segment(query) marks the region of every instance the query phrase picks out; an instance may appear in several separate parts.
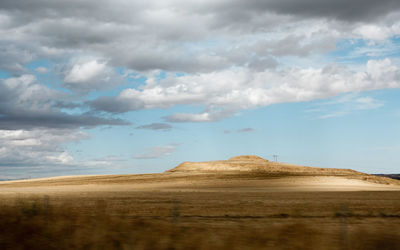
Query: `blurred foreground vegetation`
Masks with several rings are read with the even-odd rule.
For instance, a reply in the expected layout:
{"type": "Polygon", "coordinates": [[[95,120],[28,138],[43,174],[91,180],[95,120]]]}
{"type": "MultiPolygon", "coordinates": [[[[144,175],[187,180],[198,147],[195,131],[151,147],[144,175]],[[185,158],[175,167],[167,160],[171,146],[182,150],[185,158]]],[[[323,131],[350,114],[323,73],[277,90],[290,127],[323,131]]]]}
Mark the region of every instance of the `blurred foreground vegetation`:
{"type": "Polygon", "coordinates": [[[289,197],[285,200],[272,199],[261,204],[259,198],[251,194],[237,197],[243,208],[237,208],[240,203],[235,203],[235,209],[229,202],[232,198],[226,199],[226,204],[218,202],[218,196],[208,201],[205,194],[199,195],[198,199],[193,198],[196,194],[165,195],[159,193],[157,197],[152,197],[150,193],[135,197],[111,197],[107,199],[96,197],[70,197],[64,198],[48,196],[22,197],[0,201],[0,249],[175,249],[400,249],[400,209],[395,202],[392,208],[377,204],[376,208],[363,208],[363,204],[353,203],[329,203],[332,208],[318,213],[310,198],[310,207],[307,207],[307,201],[300,203],[289,197]],[[265,206],[269,202],[276,205],[265,206]],[[204,206],[194,204],[194,201],[204,206]],[[287,207],[282,206],[286,203],[287,207]]]}

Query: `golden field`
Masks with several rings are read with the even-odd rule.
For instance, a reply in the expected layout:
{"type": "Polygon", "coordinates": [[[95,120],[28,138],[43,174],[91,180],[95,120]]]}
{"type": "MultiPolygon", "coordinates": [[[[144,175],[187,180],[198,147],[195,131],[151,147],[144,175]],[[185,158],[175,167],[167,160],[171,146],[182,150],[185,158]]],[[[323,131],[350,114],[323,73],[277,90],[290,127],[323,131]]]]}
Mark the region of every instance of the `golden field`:
{"type": "Polygon", "coordinates": [[[355,172],[351,172],[319,173],[288,171],[281,172],[255,171],[184,171],[175,169],[161,174],[89,176],[66,177],[4,182],[0,183],[0,249],[400,249],[400,185],[394,181],[355,172]]]}

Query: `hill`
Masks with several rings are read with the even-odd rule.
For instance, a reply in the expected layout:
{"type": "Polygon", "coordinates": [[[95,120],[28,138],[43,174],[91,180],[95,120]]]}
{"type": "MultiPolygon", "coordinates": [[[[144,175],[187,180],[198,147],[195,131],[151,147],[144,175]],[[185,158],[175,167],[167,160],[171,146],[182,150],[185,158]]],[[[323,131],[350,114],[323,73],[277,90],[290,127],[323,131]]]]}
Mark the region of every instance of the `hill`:
{"type": "Polygon", "coordinates": [[[385,190],[400,189],[400,180],[366,174],[349,169],[323,168],[303,166],[269,161],[257,156],[245,155],[233,157],[227,160],[199,162],[184,162],[173,168],[162,173],[146,174],[75,176],[70,176],[0,182],[0,193],[51,192],[79,192],[83,190],[89,192],[106,191],[113,190],[117,192],[124,192],[130,190],[202,190],[215,191],[226,190],[279,191],[329,191],[340,190],[344,191],[385,190]]]}
{"type": "Polygon", "coordinates": [[[325,168],[302,166],[278,162],[272,162],[258,156],[250,155],[239,156],[233,157],[227,160],[196,162],[184,162],[172,169],[165,172],[170,173],[203,173],[226,174],[262,175],[263,176],[332,176],[343,177],[362,180],[375,183],[400,185],[400,181],[395,180],[382,176],[371,175],[353,170],[349,169],[329,168],[325,168]]]}

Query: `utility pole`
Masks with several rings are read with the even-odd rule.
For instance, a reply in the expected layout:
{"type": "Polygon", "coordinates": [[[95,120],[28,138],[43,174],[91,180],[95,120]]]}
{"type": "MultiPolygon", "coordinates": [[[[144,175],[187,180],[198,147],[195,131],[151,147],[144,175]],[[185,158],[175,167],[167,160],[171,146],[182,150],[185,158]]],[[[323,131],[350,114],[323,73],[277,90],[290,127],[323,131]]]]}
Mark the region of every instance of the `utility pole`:
{"type": "Polygon", "coordinates": [[[273,155],[274,161],[277,162],[278,155],[273,155]]]}

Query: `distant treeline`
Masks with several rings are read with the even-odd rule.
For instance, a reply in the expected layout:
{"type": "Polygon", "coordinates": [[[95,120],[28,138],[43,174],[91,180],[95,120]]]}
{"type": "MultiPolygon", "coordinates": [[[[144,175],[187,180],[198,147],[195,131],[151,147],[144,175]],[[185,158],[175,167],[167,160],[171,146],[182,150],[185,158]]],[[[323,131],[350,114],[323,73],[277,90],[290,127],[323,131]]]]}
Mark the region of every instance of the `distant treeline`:
{"type": "Polygon", "coordinates": [[[378,176],[391,178],[394,179],[400,180],[400,174],[373,174],[377,176],[378,176]]]}

